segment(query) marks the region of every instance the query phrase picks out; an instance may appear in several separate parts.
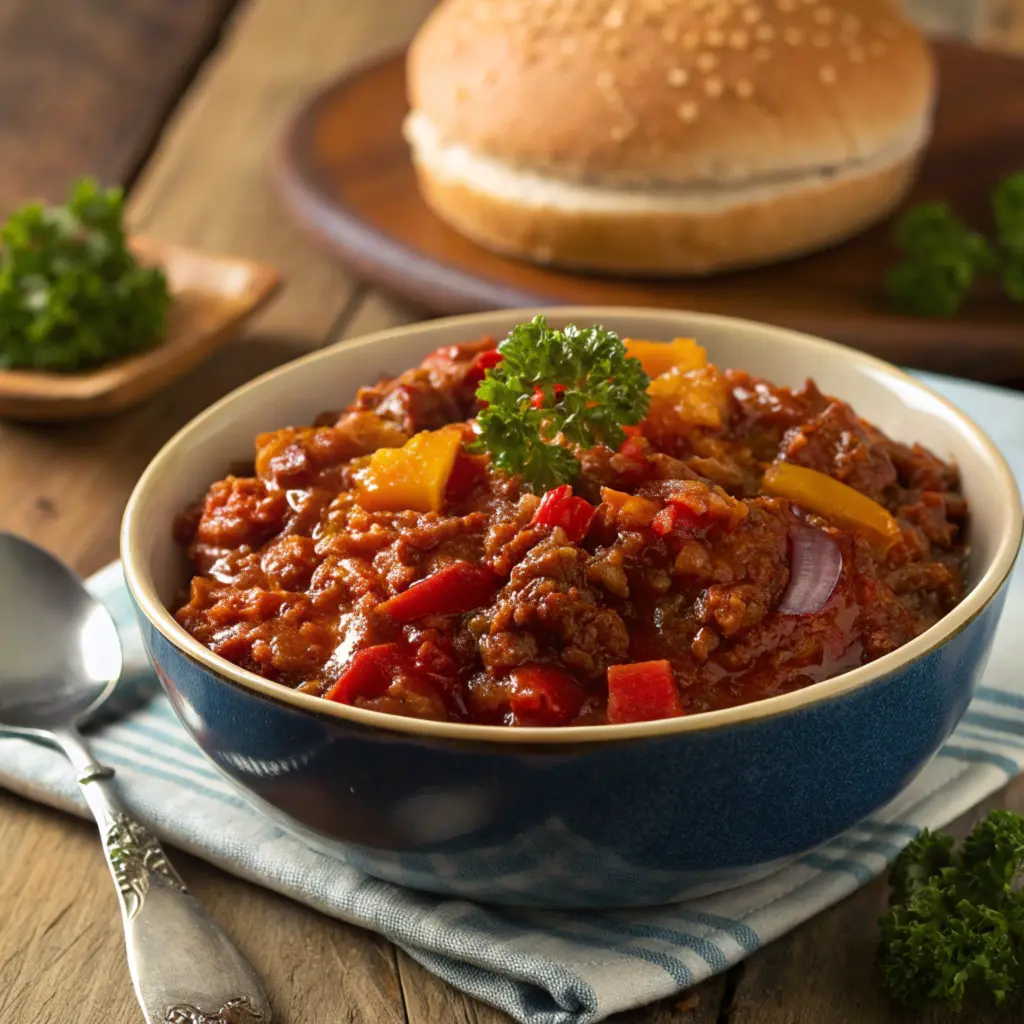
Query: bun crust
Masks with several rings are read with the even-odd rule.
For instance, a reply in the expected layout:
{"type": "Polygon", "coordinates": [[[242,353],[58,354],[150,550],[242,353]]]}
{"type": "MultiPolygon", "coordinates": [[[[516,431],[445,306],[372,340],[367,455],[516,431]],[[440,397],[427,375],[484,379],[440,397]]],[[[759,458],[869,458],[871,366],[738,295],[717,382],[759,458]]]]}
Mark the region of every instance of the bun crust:
{"type": "Polygon", "coordinates": [[[894,0],[442,0],[408,51],[408,88],[412,111],[406,125],[422,194],[438,215],[468,237],[493,250],[541,263],[618,274],[695,275],[764,264],[813,251],[850,237],[890,213],[906,194],[929,136],[937,83],[931,52],[894,0]]]}
{"type": "Polygon", "coordinates": [[[436,214],[466,237],[501,254],[571,269],[623,276],[702,276],[725,270],[753,267],[812,252],[848,238],[883,217],[904,197],[914,178],[916,159],[911,155],[890,166],[833,181],[823,181],[770,198],[757,198],[704,213],[688,205],[676,211],[619,211],[528,205],[504,195],[481,191],[469,183],[435,173],[428,165],[416,165],[421,194],[436,214]]]}
{"type": "Polygon", "coordinates": [[[529,169],[561,179],[658,188],[705,182],[722,184],[835,167],[870,157],[929,120],[935,92],[935,73],[928,46],[891,0],[444,0],[423,25],[408,54],[408,84],[411,107],[430,120],[442,139],[521,169],[529,169]]]}

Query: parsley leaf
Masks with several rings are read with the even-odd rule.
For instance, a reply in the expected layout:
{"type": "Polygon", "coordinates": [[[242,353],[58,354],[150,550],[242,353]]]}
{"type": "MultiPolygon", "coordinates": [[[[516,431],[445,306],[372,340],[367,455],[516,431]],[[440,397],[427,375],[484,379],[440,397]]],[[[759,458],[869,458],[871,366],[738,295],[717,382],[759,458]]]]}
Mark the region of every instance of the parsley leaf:
{"type": "Polygon", "coordinates": [[[981,274],[992,271],[997,264],[995,255],[984,237],[964,224],[945,203],[927,203],[911,208],[897,222],[894,237],[895,244],[904,254],[904,259],[889,271],[886,281],[888,294],[895,304],[905,312],[929,316],[950,316],[955,314],[981,274]]]}
{"type": "Polygon", "coordinates": [[[942,1002],[960,1010],[965,999],[987,994],[998,1005],[1019,987],[1024,953],[1024,898],[1014,889],[1014,880],[1024,869],[1024,818],[1007,811],[993,811],[977,825],[958,851],[950,837],[923,831],[896,859],[889,874],[892,890],[889,909],[881,919],[880,957],[884,984],[894,997],[911,1007],[942,1002]]]}
{"type": "Polygon", "coordinates": [[[48,207],[34,202],[13,213],[0,230],[0,369],[27,368],[59,372],[81,370],[154,347],[163,334],[170,297],[166,280],[160,269],[141,266],[127,246],[123,224],[123,196],[119,189],[104,190],[89,178],[75,184],[67,205],[48,207]]]}
{"type": "Polygon", "coordinates": [[[647,414],[649,379],[638,360],[629,357],[619,336],[598,326],[583,329],[571,324],[561,331],[550,328],[542,315],[515,327],[498,348],[503,360],[488,371],[475,394],[486,405],[477,418],[478,437],[469,450],[489,453],[496,468],[520,477],[538,494],[576,478],[581,467],[573,448],[588,448],[603,444],[616,449],[626,437],[621,427],[637,423],[647,414]]]}

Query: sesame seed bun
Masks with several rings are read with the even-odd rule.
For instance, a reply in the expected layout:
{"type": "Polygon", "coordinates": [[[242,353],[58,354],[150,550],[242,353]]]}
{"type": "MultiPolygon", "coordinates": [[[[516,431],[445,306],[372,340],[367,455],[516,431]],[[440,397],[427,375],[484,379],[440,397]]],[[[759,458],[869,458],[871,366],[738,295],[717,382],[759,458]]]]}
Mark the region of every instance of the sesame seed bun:
{"type": "Polygon", "coordinates": [[[889,213],[906,193],[929,135],[935,92],[934,66],[925,41],[888,0],[444,0],[423,25],[408,54],[410,116],[405,125],[424,198],[443,219],[484,246],[534,261],[608,272],[658,274],[703,273],[760,264],[815,250],[850,236],[889,213]]]}

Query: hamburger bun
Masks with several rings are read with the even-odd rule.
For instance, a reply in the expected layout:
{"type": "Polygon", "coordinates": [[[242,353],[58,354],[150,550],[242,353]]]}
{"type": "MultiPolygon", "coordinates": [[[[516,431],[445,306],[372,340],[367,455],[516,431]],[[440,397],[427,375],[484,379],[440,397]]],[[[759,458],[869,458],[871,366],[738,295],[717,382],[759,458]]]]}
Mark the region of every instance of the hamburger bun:
{"type": "Polygon", "coordinates": [[[929,137],[936,87],[933,60],[922,37],[890,0],[444,0],[424,23],[408,54],[409,115],[405,127],[423,197],[437,214],[460,232],[490,249],[535,262],[608,273],[660,275],[702,274],[767,263],[817,250],[849,237],[887,215],[905,196],[929,137]]]}

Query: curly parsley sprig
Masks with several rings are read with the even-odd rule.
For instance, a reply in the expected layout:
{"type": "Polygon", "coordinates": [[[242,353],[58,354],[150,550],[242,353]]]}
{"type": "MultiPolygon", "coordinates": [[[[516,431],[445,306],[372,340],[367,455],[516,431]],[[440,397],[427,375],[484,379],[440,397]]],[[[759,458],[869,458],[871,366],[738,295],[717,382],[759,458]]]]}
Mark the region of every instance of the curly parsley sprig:
{"type": "Polygon", "coordinates": [[[884,985],[895,998],[912,1008],[940,1002],[960,1010],[965,1000],[987,995],[999,1005],[1019,987],[1024,963],[1024,897],[1014,889],[1014,880],[1024,871],[1024,818],[1007,811],[993,811],[977,825],[958,851],[951,837],[924,831],[896,858],[889,877],[892,888],[889,911],[881,918],[880,956],[884,985]]]}
{"type": "Polygon", "coordinates": [[[171,298],[166,280],[159,268],[141,266],[127,245],[123,224],[123,195],[119,189],[102,189],[90,178],[75,183],[67,205],[48,206],[32,202],[11,215],[0,231],[0,369],[26,368],[62,372],[81,370],[153,347],[161,339],[171,298]]]}
{"type": "Polygon", "coordinates": [[[954,315],[978,283],[987,277],[998,276],[1008,297],[1015,302],[1024,302],[1024,171],[1005,178],[993,191],[991,201],[996,230],[995,239],[990,240],[961,220],[947,203],[939,202],[920,204],[907,210],[896,224],[893,241],[904,258],[889,270],[885,283],[888,296],[898,309],[915,315],[943,317],[954,315]]]}
{"type": "Polygon", "coordinates": [[[602,444],[616,449],[626,437],[621,427],[638,423],[647,414],[649,379],[638,360],[629,357],[619,336],[598,326],[583,328],[571,325],[562,330],[551,329],[542,315],[516,326],[499,346],[502,362],[489,370],[475,394],[486,405],[477,418],[478,437],[469,450],[489,453],[496,468],[521,477],[534,492],[541,493],[576,478],[581,467],[573,448],[589,448],[602,444]]]}

